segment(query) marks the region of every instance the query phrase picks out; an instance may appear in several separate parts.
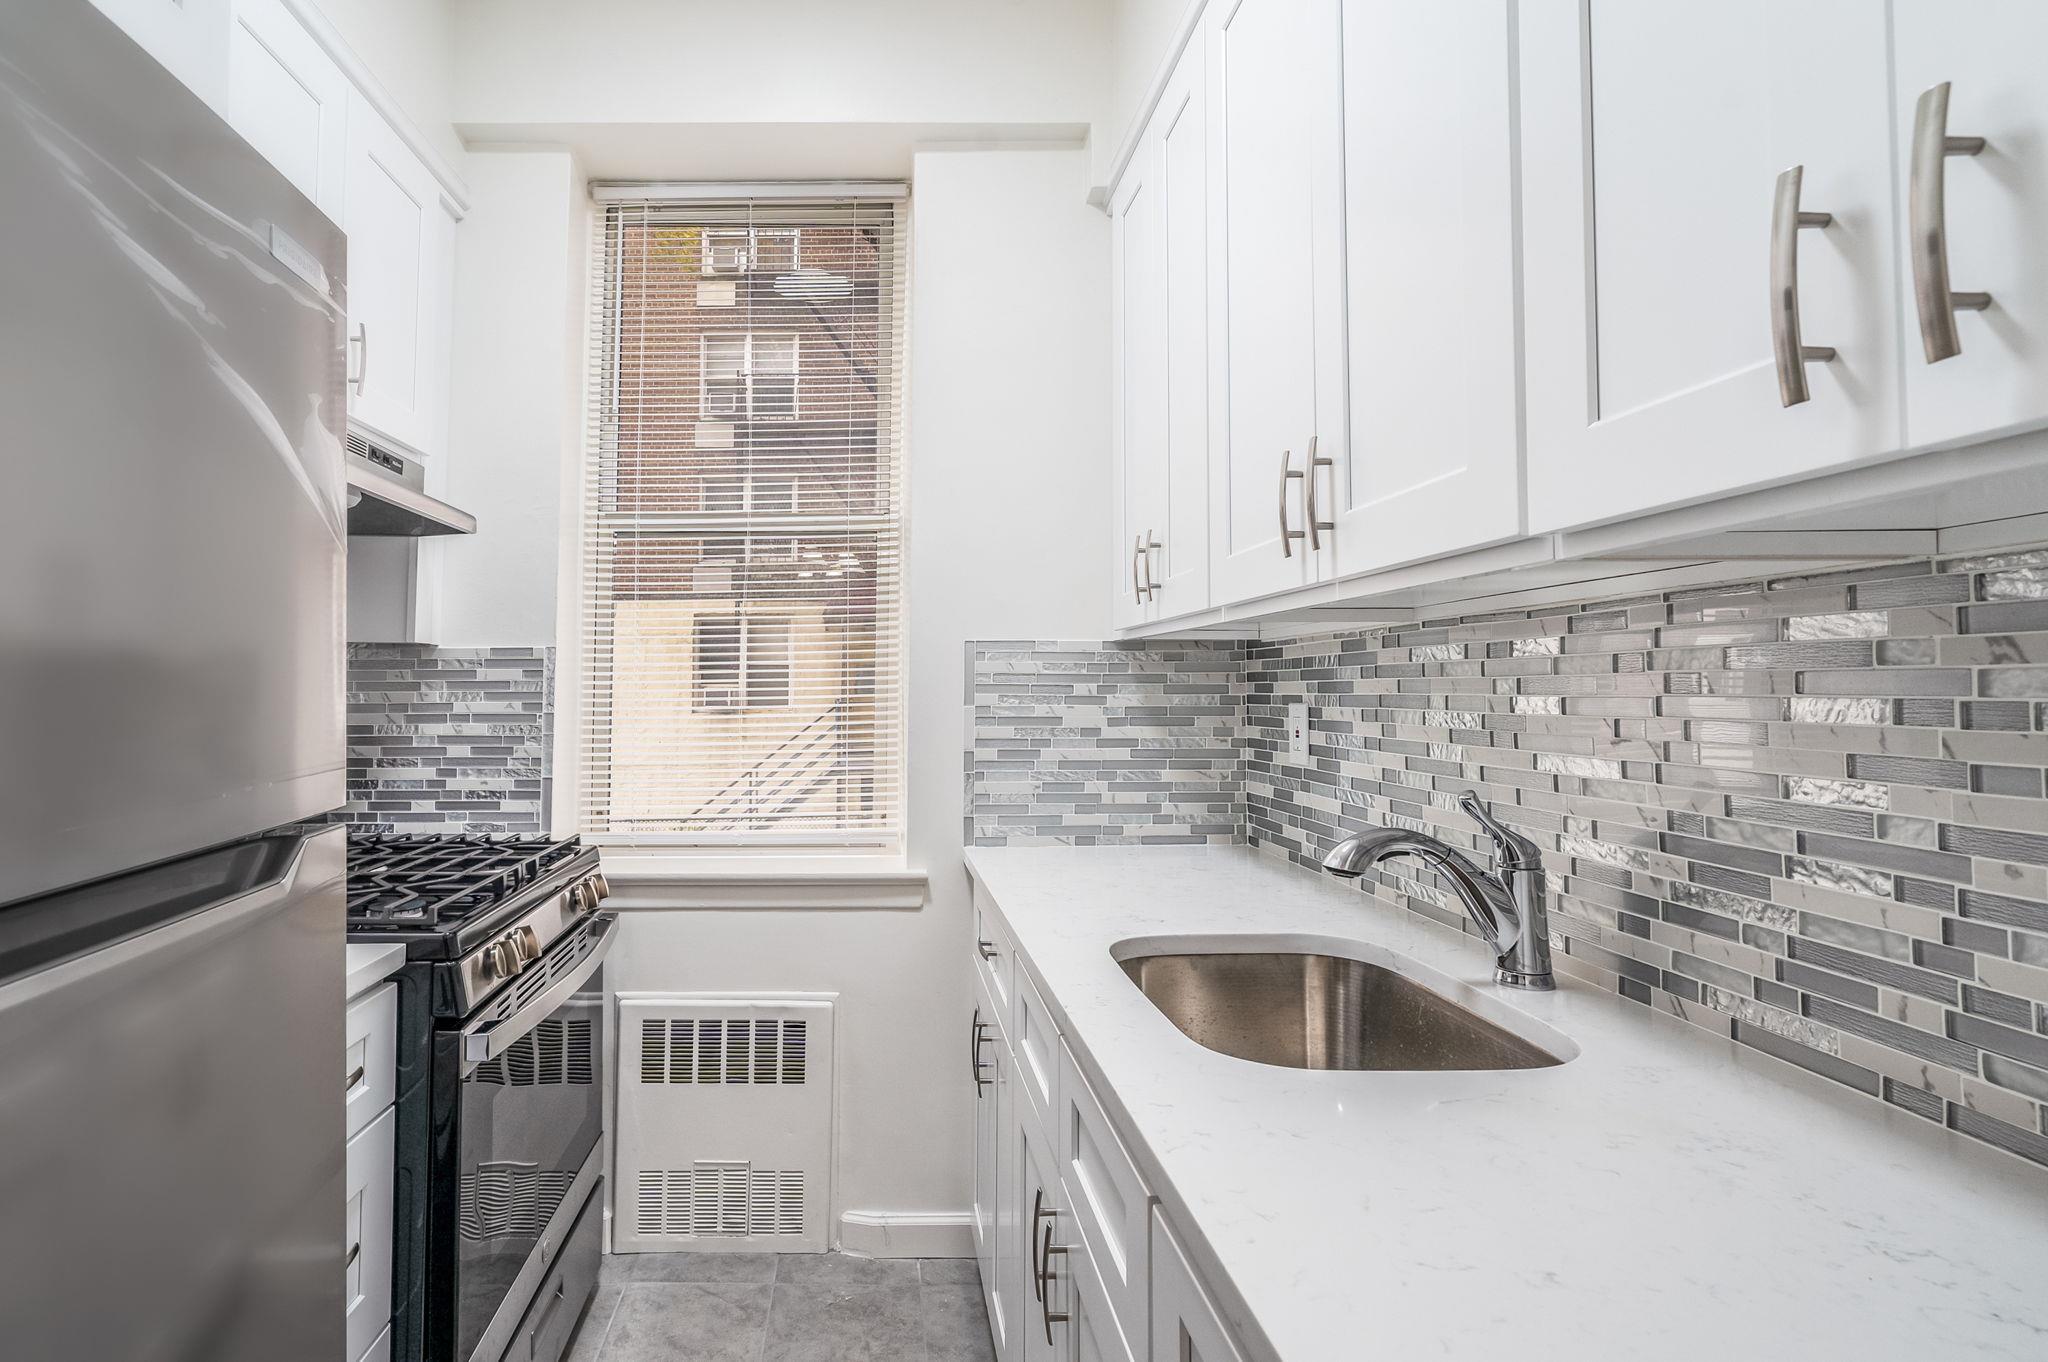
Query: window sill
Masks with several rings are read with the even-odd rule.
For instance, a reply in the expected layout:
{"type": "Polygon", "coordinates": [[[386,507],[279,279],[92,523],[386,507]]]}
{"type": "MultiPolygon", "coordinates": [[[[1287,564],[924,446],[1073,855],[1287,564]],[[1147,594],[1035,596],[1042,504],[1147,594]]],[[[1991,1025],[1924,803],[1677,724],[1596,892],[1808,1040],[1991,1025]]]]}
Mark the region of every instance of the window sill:
{"type": "Polygon", "coordinates": [[[908,868],[891,857],[812,857],[717,855],[621,847],[600,849],[604,873],[613,890],[606,906],[623,910],[702,909],[801,909],[822,908],[917,909],[926,902],[929,881],[925,870],[908,868]]]}

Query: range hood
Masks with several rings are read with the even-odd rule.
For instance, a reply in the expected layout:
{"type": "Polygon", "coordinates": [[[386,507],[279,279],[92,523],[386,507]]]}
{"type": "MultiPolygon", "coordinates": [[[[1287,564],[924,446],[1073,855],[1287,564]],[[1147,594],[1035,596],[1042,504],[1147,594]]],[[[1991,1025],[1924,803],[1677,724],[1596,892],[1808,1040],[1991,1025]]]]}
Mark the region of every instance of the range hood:
{"type": "Polygon", "coordinates": [[[478,524],[474,516],[423,492],[423,466],[417,461],[352,429],[346,435],[345,464],[349,498],[347,528],[350,536],[411,537],[475,533],[478,524]]]}

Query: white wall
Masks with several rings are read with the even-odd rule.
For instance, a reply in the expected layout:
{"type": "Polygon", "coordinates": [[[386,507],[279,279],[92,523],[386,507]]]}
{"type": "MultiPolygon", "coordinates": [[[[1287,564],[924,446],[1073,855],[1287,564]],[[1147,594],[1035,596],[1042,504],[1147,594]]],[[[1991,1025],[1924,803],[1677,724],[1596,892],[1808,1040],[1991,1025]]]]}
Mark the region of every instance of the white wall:
{"type": "Polygon", "coordinates": [[[314,0],[315,4],[444,159],[460,169],[463,146],[454,128],[455,33],[453,0],[314,0]]]}
{"type": "MultiPolygon", "coordinates": [[[[453,0],[458,61],[457,121],[466,125],[570,123],[709,125],[737,123],[1087,123],[1094,117],[1103,88],[1109,13],[1105,0],[700,0],[453,0]]],[[[354,4],[404,3],[408,0],[351,0],[354,4]]]]}
{"type": "MultiPolygon", "coordinates": [[[[971,900],[962,861],[965,644],[975,638],[1099,637],[1109,626],[1095,550],[1109,534],[1108,221],[1084,203],[1086,151],[933,152],[916,157],[911,284],[908,553],[909,863],[930,873],[930,899],[921,910],[628,911],[611,972],[616,989],[837,991],[840,1076],[837,1210],[888,1216],[935,1214],[959,1217],[952,1236],[910,1238],[898,1252],[966,1251],[973,1092],[964,1075],[964,1040],[971,1003],[971,900]]],[[[873,1252],[889,1250],[871,1238],[854,1241],[873,1252]]]]}
{"type": "Polygon", "coordinates": [[[478,533],[441,546],[440,641],[449,646],[513,646],[556,641],[561,555],[556,552],[576,503],[572,494],[583,447],[582,341],[587,329],[588,205],[582,176],[571,155],[559,150],[477,152],[465,163],[472,207],[459,232],[453,314],[447,498],[479,518],[478,533]]]}

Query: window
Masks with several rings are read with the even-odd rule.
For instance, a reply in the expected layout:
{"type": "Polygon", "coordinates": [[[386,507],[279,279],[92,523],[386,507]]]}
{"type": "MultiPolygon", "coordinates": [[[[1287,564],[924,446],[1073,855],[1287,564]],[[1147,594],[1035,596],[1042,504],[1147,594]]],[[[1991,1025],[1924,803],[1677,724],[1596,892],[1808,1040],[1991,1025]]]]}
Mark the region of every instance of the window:
{"type": "Polygon", "coordinates": [[[789,420],[797,417],[798,357],[799,340],[796,334],[708,333],[701,337],[701,407],[707,419],[732,420],[789,420]]]}
{"type": "Polygon", "coordinates": [[[695,673],[695,708],[710,713],[737,713],[751,710],[784,708],[792,704],[793,644],[792,621],[787,617],[762,615],[698,615],[692,621],[692,651],[695,673]]]}
{"type": "Polygon", "coordinates": [[[701,273],[708,275],[730,275],[751,272],[792,272],[798,268],[798,229],[784,227],[706,227],[704,231],[700,263],[701,273]]]}
{"type": "Polygon", "coordinates": [[[896,846],[900,837],[903,746],[900,595],[903,249],[894,202],[670,202],[613,198],[602,205],[594,264],[591,426],[585,478],[579,798],[582,831],[598,842],[746,845],[896,846]],[[729,276],[708,293],[705,275],[729,276]]]}

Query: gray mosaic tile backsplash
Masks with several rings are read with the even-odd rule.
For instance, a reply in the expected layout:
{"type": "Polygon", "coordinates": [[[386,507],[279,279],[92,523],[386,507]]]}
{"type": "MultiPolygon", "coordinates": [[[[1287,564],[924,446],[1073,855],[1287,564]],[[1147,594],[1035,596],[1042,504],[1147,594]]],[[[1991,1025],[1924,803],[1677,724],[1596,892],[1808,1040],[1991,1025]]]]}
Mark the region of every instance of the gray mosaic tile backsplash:
{"type": "Polygon", "coordinates": [[[972,728],[967,756],[967,842],[977,845],[1192,843],[1240,840],[1242,833],[1242,781],[1238,741],[1243,691],[1243,646],[1233,643],[1176,641],[1133,643],[973,642],[969,644],[968,697],[972,728]]]}
{"type": "MultiPolygon", "coordinates": [[[[1276,641],[1202,645],[1200,740],[1218,812],[1239,811],[1241,836],[1271,853],[1311,865],[1339,837],[1369,824],[1421,827],[1484,858],[1486,841],[1451,805],[1458,791],[1477,788],[1500,817],[1545,848],[1558,969],[2045,1167],[2048,1160],[2048,550],[1900,565],[1276,641]],[[1310,763],[1285,762],[1284,706],[1310,705],[1310,763]],[[1224,728],[1208,701],[1239,694],[1238,776],[1215,749],[1224,728]]],[[[1123,650],[1061,643],[1032,658],[1026,645],[986,645],[976,654],[970,828],[977,842],[1087,841],[1114,779],[1165,752],[1097,719],[1092,658],[1110,668],[1123,650]]],[[[1461,929],[1463,912],[1414,861],[1394,861],[1360,881],[1362,890],[1461,929]]],[[[1149,641],[1142,648],[1169,657],[1180,645],[1149,641]]],[[[1201,835],[1226,840],[1220,816],[1201,835]]]]}
{"type": "Polygon", "coordinates": [[[546,831],[553,663],[552,648],[440,649],[422,645],[351,644],[348,648],[347,722],[349,802],[341,815],[349,823],[397,832],[469,832],[531,834],[546,831]]]}

